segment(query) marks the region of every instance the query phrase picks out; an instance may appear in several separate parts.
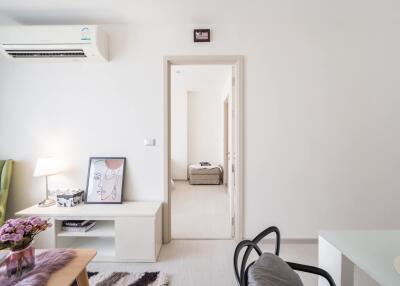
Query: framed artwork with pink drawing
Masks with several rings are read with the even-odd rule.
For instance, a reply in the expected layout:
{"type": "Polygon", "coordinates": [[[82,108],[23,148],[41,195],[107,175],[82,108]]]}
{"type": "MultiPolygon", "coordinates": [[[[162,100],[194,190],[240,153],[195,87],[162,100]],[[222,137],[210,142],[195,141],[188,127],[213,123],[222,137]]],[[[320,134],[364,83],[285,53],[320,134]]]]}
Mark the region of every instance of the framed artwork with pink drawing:
{"type": "Polygon", "coordinates": [[[89,160],[89,167],[87,179],[87,184],[85,196],[85,203],[90,204],[122,204],[122,196],[124,184],[124,175],[126,158],[122,157],[91,157],[89,160]]]}

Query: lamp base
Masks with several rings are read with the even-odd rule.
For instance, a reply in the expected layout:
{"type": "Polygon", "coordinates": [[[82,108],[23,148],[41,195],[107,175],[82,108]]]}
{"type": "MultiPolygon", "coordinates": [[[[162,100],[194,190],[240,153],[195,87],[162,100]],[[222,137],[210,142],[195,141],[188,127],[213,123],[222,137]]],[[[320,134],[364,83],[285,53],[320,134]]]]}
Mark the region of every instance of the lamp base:
{"type": "Polygon", "coordinates": [[[51,199],[48,199],[44,200],[39,203],[38,204],[39,207],[47,207],[51,206],[55,204],[55,200],[51,199]]]}

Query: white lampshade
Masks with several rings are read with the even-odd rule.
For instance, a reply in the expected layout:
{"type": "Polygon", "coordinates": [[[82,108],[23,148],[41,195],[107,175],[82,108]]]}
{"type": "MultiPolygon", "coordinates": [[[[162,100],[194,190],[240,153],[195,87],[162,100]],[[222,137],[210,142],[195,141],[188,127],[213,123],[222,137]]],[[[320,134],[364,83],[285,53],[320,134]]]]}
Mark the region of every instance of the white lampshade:
{"type": "Polygon", "coordinates": [[[52,157],[42,157],[44,158],[39,158],[37,161],[36,167],[33,175],[36,177],[53,175],[61,172],[62,171],[62,167],[60,163],[56,158],[52,157]]]}

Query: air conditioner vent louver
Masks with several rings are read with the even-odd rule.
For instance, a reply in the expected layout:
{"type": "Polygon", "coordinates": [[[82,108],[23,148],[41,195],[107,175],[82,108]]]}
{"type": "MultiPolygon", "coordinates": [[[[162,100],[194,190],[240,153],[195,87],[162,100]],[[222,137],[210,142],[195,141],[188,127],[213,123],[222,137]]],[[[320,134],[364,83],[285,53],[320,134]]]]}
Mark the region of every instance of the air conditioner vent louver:
{"type": "Polygon", "coordinates": [[[18,25],[14,26],[0,25],[0,54],[13,61],[22,62],[32,62],[55,63],[72,62],[76,63],[83,62],[104,62],[108,61],[108,41],[107,34],[100,28],[96,25],[36,25],[30,26],[18,25]]]}
{"type": "Polygon", "coordinates": [[[82,49],[64,50],[59,49],[55,50],[54,50],[48,49],[50,50],[5,50],[8,54],[14,58],[83,58],[87,57],[83,50],[82,49]]]}

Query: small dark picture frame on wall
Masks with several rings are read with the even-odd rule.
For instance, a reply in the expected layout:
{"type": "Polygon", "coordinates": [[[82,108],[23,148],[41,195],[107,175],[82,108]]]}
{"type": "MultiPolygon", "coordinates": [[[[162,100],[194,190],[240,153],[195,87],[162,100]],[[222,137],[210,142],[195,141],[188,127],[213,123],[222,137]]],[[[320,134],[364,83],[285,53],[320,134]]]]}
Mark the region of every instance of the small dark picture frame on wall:
{"type": "Polygon", "coordinates": [[[194,42],[210,42],[211,35],[210,33],[210,29],[194,29],[194,34],[193,32],[194,38],[194,42]]]}
{"type": "Polygon", "coordinates": [[[126,159],[125,157],[91,157],[89,160],[89,166],[87,180],[87,184],[85,196],[85,204],[121,204],[124,184],[125,165],[126,159]]]}

